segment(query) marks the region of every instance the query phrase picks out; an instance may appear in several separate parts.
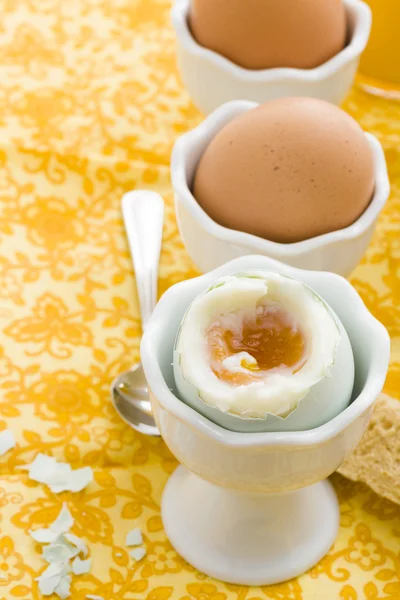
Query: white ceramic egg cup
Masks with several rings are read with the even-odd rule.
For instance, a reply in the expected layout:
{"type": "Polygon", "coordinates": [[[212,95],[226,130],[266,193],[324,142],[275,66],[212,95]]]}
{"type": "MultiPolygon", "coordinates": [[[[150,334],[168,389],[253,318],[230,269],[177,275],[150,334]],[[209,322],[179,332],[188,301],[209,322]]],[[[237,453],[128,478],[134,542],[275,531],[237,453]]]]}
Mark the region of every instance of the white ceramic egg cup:
{"type": "Polygon", "coordinates": [[[385,328],[371,315],[350,283],[335,274],[298,270],[262,256],[250,256],[236,259],[208,274],[173,286],[161,298],[144,334],[141,347],[142,364],[148,381],[152,406],[158,427],[168,447],[182,464],[169,479],[162,500],[162,517],[166,532],[175,549],[191,564],[208,575],[227,582],[248,585],[263,585],[276,583],[297,576],[310,568],[326,554],[335,540],[339,522],[338,502],[332,487],[326,478],[337,469],[359,441],[370,417],[374,402],[382,388],[388,366],[390,341],[385,328]],[[208,420],[177,398],[171,364],[176,333],[185,311],[193,299],[219,277],[236,272],[262,269],[286,274],[306,283],[324,298],[336,312],[348,332],[355,358],[356,372],[353,402],[335,418],[314,430],[294,432],[260,433],[238,433],[226,430],[208,420]]]}
{"type": "Polygon", "coordinates": [[[313,69],[277,68],[262,70],[249,70],[235,64],[221,55],[198,44],[192,35],[188,23],[188,14],[191,0],[176,0],[172,13],[172,22],[176,34],[178,63],[183,81],[195,104],[204,114],[208,114],[223,103],[236,99],[247,99],[261,103],[270,100],[287,96],[306,96],[319,98],[339,105],[350,89],[356,73],[360,56],[367,44],[371,27],[371,10],[362,0],[344,0],[347,15],[350,39],[346,47],[327,62],[313,69]]]}
{"type": "MultiPolygon", "coordinates": [[[[365,133],[373,154],[375,177],[375,192],[370,204],[358,220],[348,227],[299,242],[283,244],[274,242],[243,232],[232,230],[218,224],[199,206],[191,191],[192,181],[199,161],[204,151],[216,134],[235,117],[258,106],[253,102],[237,100],[228,103],[218,108],[197,127],[180,137],[174,147],[171,160],[171,176],[175,197],[175,205],[180,233],[190,256],[198,268],[205,273],[228,261],[240,256],[252,254],[261,254],[299,268],[334,272],[346,277],[359,263],[368,247],[380,213],[385,205],[390,193],[390,187],[384,153],[380,143],[373,135],[365,133]]],[[[243,203],[247,202],[244,194],[243,203]]]]}

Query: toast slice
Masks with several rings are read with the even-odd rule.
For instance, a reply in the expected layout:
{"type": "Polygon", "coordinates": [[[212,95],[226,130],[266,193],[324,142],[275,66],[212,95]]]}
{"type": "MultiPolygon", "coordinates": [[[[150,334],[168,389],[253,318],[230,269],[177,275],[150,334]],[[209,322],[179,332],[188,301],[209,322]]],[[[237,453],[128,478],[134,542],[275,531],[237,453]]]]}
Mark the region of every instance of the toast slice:
{"type": "Polygon", "coordinates": [[[351,480],[364,482],[376,493],[400,505],[400,401],[381,393],[376,403],[373,414],[368,427],[361,440],[351,455],[341,466],[337,471],[351,480]]]}

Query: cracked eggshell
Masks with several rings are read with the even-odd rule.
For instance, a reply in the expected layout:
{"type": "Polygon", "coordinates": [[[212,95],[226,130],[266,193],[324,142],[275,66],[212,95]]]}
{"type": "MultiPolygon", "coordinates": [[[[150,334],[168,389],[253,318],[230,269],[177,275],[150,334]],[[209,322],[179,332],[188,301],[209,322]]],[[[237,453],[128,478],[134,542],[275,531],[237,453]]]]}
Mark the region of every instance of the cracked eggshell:
{"type": "MultiPolygon", "coordinates": [[[[180,364],[180,355],[177,350],[180,334],[186,315],[184,316],[175,340],[173,362],[174,376],[179,398],[196,411],[223,428],[233,431],[245,433],[254,432],[303,431],[315,428],[327,422],[336,416],[347,407],[350,402],[354,383],[354,360],[353,353],[349,338],[345,329],[339,318],[331,308],[327,306],[336,323],[340,333],[340,337],[336,350],[334,362],[329,369],[330,375],[324,377],[311,387],[308,392],[299,402],[296,408],[285,418],[268,413],[265,419],[259,418],[245,418],[229,413],[223,412],[219,409],[208,404],[201,399],[201,391],[197,389],[188,381],[184,378],[180,364]]],[[[326,302],[313,291],[313,292],[326,306],[326,302]]]]}

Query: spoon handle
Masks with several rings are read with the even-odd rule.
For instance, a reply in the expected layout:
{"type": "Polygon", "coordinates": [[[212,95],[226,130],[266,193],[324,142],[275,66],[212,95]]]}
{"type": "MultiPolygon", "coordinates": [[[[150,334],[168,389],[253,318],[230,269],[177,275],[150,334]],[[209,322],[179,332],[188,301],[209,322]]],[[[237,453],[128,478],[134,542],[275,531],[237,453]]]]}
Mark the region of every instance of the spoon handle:
{"type": "Polygon", "coordinates": [[[142,323],[142,329],[144,330],[157,302],[157,287],[159,260],[161,248],[164,211],[164,202],[160,195],[154,192],[145,190],[127,192],[122,199],[122,213],[135,273],[142,323]]]}

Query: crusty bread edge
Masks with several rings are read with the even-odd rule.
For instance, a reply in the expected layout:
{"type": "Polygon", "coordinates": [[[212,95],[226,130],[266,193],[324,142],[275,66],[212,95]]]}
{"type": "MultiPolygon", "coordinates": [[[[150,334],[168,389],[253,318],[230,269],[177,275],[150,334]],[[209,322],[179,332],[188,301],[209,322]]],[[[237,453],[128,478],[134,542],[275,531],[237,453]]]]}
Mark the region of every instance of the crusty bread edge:
{"type": "Polygon", "coordinates": [[[350,456],[337,471],[351,480],[365,483],[376,493],[400,505],[400,401],[381,393],[376,403],[369,425],[360,442],[350,456]]]}

